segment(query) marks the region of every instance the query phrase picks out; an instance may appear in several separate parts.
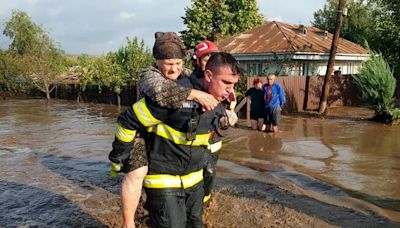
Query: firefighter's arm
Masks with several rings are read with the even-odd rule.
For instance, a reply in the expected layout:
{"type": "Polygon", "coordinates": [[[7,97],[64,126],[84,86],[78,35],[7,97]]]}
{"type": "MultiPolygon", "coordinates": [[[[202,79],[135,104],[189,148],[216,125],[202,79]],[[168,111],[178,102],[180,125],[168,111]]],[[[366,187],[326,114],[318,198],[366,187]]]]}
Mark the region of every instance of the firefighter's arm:
{"type": "Polygon", "coordinates": [[[109,159],[111,162],[111,175],[115,174],[115,172],[119,172],[122,168],[122,164],[128,159],[131,151],[136,133],[147,129],[148,128],[160,123],[166,119],[168,115],[168,110],[164,109],[152,104],[149,100],[143,98],[127,110],[119,115],[117,122],[117,129],[116,129],[114,142],[112,144],[112,150],[109,154],[109,159]]]}

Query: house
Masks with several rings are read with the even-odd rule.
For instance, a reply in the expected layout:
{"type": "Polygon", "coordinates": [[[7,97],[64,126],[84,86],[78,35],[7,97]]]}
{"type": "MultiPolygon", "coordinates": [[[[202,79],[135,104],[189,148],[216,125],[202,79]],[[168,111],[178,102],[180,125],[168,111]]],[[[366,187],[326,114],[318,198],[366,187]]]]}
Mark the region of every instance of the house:
{"type": "MultiPolygon", "coordinates": [[[[280,75],[296,76],[305,75],[325,75],[331,47],[333,36],[334,35],[314,27],[301,25],[294,25],[275,21],[271,21],[235,36],[232,36],[218,42],[219,49],[233,54],[245,70],[248,75],[266,75],[271,72],[280,75]]],[[[368,59],[368,50],[357,44],[342,38],[339,38],[334,71],[341,71],[341,74],[357,74],[362,63],[368,59]]]]}

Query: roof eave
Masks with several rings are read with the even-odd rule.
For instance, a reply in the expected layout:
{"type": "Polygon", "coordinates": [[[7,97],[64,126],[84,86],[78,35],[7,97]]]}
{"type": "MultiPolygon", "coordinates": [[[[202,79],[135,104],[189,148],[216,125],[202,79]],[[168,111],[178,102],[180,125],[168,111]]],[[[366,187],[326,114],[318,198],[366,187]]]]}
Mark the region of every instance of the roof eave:
{"type": "MultiPolygon", "coordinates": [[[[239,61],[248,61],[255,60],[253,61],[266,60],[273,60],[277,58],[280,59],[303,60],[319,61],[317,60],[327,61],[329,58],[329,53],[305,52],[267,52],[265,53],[231,53],[239,61]]],[[[337,53],[335,59],[335,60],[344,61],[364,61],[368,60],[369,56],[368,54],[347,54],[337,53]]]]}

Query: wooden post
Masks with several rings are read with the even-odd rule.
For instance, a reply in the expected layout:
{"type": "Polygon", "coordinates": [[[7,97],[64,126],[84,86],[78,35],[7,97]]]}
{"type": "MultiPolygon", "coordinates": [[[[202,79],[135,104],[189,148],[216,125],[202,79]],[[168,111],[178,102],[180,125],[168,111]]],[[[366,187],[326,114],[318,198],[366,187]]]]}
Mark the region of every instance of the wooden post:
{"type": "Polygon", "coordinates": [[[343,11],[345,7],[346,0],[339,0],[338,10],[337,15],[337,22],[335,27],[335,31],[332,42],[329,59],[328,61],[327,70],[323,86],[322,91],[319,108],[319,113],[323,115],[326,115],[327,105],[327,100],[329,96],[330,84],[331,79],[333,70],[333,68],[335,61],[335,57],[337,50],[337,45],[340,34],[342,28],[344,16],[345,15],[343,11]]]}

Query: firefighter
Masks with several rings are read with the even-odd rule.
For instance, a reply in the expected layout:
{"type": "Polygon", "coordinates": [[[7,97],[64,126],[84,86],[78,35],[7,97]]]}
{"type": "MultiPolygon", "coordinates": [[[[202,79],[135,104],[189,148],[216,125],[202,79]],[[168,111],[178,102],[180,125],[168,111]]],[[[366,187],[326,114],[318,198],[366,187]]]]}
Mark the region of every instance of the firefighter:
{"type": "MultiPolygon", "coordinates": [[[[199,103],[205,111],[214,109],[220,103],[211,95],[202,91],[193,89],[179,85],[175,80],[177,75],[190,76],[191,71],[185,69],[179,64],[173,67],[164,66],[162,59],[170,59],[166,62],[176,58],[178,62],[185,57],[186,50],[182,42],[175,32],[155,32],[156,43],[154,44],[153,53],[157,63],[140,72],[139,89],[140,95],[147,96],[154,102],[163,107],[174,109],[180,108],[185,101],[189,100],[193,100],[199,103]]],[[[126,173],[121,186],[122,211],[123,219],[123,227],[127,228],[131,227],[135,227],[134,221],[134,217],[140,197],[143,179],[147,172],[147,159],[145,149],[145,143],[138,133],[134,145],[127,159],[124,159],[123,168],[112,162],[112,174],[117,176],[116,170],[122,172],[126,173]]]]}
{"type": "MultiPolygon", "coordinates": [[[[112,156],[109,158],[127,157],[123,154],[128,154],[136,131],[147,131],[146,141],[149,166],[149,173],[145,178],[144,184],[148,197],[147,206],[153,226],[158,227],[184,227],[188,226],[201,227],[202,202],[204,194],[203,183],[203,171],[211,133],[215,128],[215,123],[219,123],[219,116],[217,111],[203,112],[195,102],[189,102],[180,109],[173,110],[160,107],[150,100],[145,98],[135,104],[118,118],[118,128],[113,146],[112,156]]],[[[205,71],[204,88],[220,101],[225,100],[232,91],[234,84],[238,81],[239,69],[237,62],[230,54],[221,53],[212,57],[205,71]]],[[[179,77],[178,81],[186,86],[191,86],[186,77],[179,77]]],[[[119,162],[116,158],[113,162],[119,162]]]]}
{"type": "MultiPolygon", "coordinates": [[[[156,72],[152,69],[148,69],[142,74],[139,83],[142,93],[149,97],[154,101],[161,106],[171,108],[177,108],[181,107],[183,102],[187,100],[194,100],[200,103],[205,110],[211,110],[215,107],[209,107],[214,104],[211,98],[207,97],[208,93],[202,94],[198,90],[204,90],[202,81],[203,81],[205,67],[208,60],[212,54],[219,51],[216,45],[210,41],[206,40],[200,42],[197,46],[193,57],[196,61],[196,67],[190,76],[194,89],[190,89],[177,85],[177,83],[156,72]]],[[[233,126],[237,121],[237,117],[233,110],[230,110],[220,115],[229,115],[229,119],[227,123],[221,123],[223,128],[217,128],[214,132],[209,147],[211,155],[210,157],[211,161],[208,163],[208,167],[204,170],[205,186],[205,191],[206,195],[204,199],[204,203],[208,203],[215,176],[216,175],[215,168],[219,156],[219,152],[222,145],[222,132],[227,129],[228,126],[233,126]]],[[[232,95],[228,98],[232,99],[232,95]]]]}

